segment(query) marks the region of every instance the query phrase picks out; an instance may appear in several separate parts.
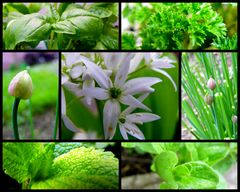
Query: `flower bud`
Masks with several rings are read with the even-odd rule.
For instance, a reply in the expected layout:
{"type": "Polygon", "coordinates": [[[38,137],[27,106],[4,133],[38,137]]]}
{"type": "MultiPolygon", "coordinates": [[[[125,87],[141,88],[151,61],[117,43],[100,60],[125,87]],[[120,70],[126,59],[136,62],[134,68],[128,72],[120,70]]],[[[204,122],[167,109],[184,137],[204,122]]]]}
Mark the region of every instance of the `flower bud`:
{"type": "Polygon", "coordinates": [[[18,73],[12,80],[9,85],[8,90],[9,94],[17,98],[24,99],[29,99],[31,97],[32,93],[32,80],[30,76],[27,71],[28,70],[24,70],[24,71],[18,73]]]}
{"type": "Polygon", "coordinates": [[[211,105],[213,101],[213,97],[209,95],[206,95],[205,98],[205,102],[209,105],[211,105]]]}
{"type": "Polygon", "coordinates": [[[234,115],[232,117],[232,121],[233,123],[237,123],[238,118],[236,117],[238,116],[234,115]]]}
{"type": "Polygon", "coordinates": [[[216,86],[216,83],[214,79],[212,78],[210,78],[207,83],[207,87],[212,90],[214,90],[216,86]]]}

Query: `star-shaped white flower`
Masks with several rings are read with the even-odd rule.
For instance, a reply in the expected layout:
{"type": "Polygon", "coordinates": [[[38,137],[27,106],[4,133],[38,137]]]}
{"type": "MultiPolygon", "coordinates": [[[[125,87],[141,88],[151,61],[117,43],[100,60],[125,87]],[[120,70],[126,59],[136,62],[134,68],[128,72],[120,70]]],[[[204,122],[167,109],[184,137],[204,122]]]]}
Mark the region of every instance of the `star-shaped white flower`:
{"type": "MultiPolygon", "coordinates": [[[[136,124],[140,124],[142,125],[144,123],[154,121],[160,119],[160,118],[158,115],[150,113],[131,113],[137,108],[129,106],[128,108],[127,108],[121,113],[118,121],[121,134],[125,140],[128,140],[128,136],[127,134],[131,135],[136,138],[140,140],[144,140],[145,139],[144,135],[141,130],[140,130],[136,124]]],[[[137,99],[140,101],[142,101],[150,94],[146,93],[148,94],[144,94],[137,99]]]]}
{"type": "Polygon", "coordinates": [[[132,57],[132,53],[124,53],[120,55],[121,59],[118,59],[119,63],[118,69],[116,73],[111,75],[111,78],[105,73],[101,67],[89,60],[84,60],[84,63],[91,74],[100,87],[84,88],[84,95],[93,98],[100,100],[107,100],[104,106],[103,113],[103,122],[104,128],[105,138],[111,138],[114,134],[114,130],[116,129],[117,123],[121,110],[120,103],[134,107],[144,109],[150,111],[150,109],[139,101],[132,95],[148,93],[154,91],[151,86],[161,81],[159,78],[151,77],[143,77],[132,79],[126,82],[127,77],[130,63],[132,57]]]}

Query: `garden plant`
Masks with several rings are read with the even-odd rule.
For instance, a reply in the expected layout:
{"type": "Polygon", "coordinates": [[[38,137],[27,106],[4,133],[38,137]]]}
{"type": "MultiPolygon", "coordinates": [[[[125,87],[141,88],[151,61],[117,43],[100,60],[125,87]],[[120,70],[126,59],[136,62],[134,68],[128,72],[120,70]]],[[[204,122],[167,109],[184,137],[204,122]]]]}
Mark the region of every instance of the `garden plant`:
{"type": "Polygon", "coordinates": [[[41,48],[55,50],[81,50],[83,49],[88,50],[95,49],[100,50],[107,49],[109,50],[118,48],[118,30],[115,26],[118,18],[118,8],[117,3],[3,3],[3,21],[4,19],[3,28],[3,48],[7,50],[18,49],[27,49],[36,48],[41,41],[45,45],[41,48]]]}
{"type": "Polygon", "coordinates": [[[194,135],[196,139],[238,139],[237,130],[238,101],[237,98],[238,86],[237,88],[238,70],[237,53],[231,52],[220,53],[183,53],[182,58],[182,113],[182,124],[183,128],[187,129],[194,135]]]}
{"type": "Polygon", "coordinates": [[[38,142],[3,142],[3,169],[5,173],[22,185],[22,189],[114,189],[118,189],[118,159],[114,157],[113,153],[108,151],[104,151],[104,148],[110,144],[114,143],[71,143],[67,142],[63,143],[57,142],[48,142],[44,143],[38,142]]]}
{"type": "Polygon", "coordinates": [[[237,49],[237,31],[235,23],[237,19],[237,3],[230,3],[220,4],[220,6],[225,8],[220,11],[222,15],[227,15],[226,19],[216,11],[220,3],[127,3],[122,5],[124,7],[122,12],[123,16],[122,24],[124,29],[122,37],[122,48],[125,50],[133,50],[137,49],[150,50],[170,50],[203,49],[223,49],[228,50],[237,49]],[[227,21],[227,17],[232,14],[233,18],[227,21]],[[226,11],[225,7],[231,7],[231,10],[226,11]],[[232,32],[232,26],[234,26],[234,32],[232,32]]]}
{"type": "Polygon", "coordinates": [[[84,131],[91,136],[93,133],[99,138],[112,139],[114,138],[133,139],[157,138],[161,138],[164,129],[161,120],[167,121],[168,133],[167,138],[172,138],[177,122],[177,113],[178,109],[177,98],[177,85],[176,81],[177,77],[176,62],[175,57],[172,53],[168,56],[159,53],[66,53],[62,53],[62,119],[64,126],[74,132],[84,131]],[[165,97],[163,91],[161,84],[165,84],[165,91],[169,99],[161,100],[161,95],[165,97]],[[165,105],[160,102],[171,103],[172,106],[170,110],[160,107],[165,105]],[[173,76],[175,80],[165,71],[172,68],[173,76]],[[168,121],[169,118],[173,118],[171,122],[168,121]]]}
{"type": "Polygon", "coordinates": [[[151,167],[151,170],[159,175],[160,179],[160,189],[228,189],[227,183],[223,177],[224,173],[230,169],[233,164],[237,162],[237,143],[215,142],[186,142],[164,143],[156,142],[150,143],[138,142],[123,142],[121,147],[128,148],[134,148],[141,152],[150,153],[153,159],[151,167]]]}

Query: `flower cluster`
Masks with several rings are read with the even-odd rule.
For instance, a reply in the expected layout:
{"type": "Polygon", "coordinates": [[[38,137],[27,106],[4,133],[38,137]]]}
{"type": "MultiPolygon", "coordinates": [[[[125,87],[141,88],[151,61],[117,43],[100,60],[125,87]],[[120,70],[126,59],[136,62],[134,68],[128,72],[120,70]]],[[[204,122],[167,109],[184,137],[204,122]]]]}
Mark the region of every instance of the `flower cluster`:
{"type": "MultiPolygon", "coordinates": [[[[149,68],[163,74],[170,79],[176,91],[176,86],[172,78],[161,68],[171,68],[175,66],[171,64],[175,61],[166,58],[168,57],[153,56],[149,53],[68,53],[64,53],[62,58],[63,62],[62,73],[62,85],[73,92],[87,104],[91,106],[95,101],[100,102],[104,101],[103,114],[103,124],[105,139],[112,139],[114,136],[118,126],[124,139],[128,139],[128,134],[138,139],[145,139],[143,134],[137,125],[161,119],[158,115],[151,113],[151,109],[142,103],[144,99],[154,92],[152,86],[162,81],[157,77],[143,77],[131,78],[132,74],[144,68],[149,68]],[[138,108],[149,112],[133,113],[138,108]],[[125,111],[121,109],[125,107],[125,111]]],[[[70,121],[70,120],[66,118],[66,114],[62,114],[65,120],[64,123],[70,125],[72,131],[76,129],[70,121]]],[[[66,109],[64,107],[64,113],[66,113],[66,109]]]]}

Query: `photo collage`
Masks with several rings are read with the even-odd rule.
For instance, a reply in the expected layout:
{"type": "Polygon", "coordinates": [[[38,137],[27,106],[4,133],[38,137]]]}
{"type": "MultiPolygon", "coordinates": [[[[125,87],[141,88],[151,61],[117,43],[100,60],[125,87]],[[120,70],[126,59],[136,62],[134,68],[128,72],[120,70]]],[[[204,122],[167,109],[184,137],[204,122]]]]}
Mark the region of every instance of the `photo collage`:
{"type": "Polygon", "coordinates": [[[207,2],[125,1],[87,2],[83,1],[69,2],[2,2],[2,63],[1,67],[2,77],[2,96],[1,167],[0,191],[17,190],[109,190],[113,191],[136,190],[238,190],[238,80],[239,44],[238,37],[239,5],[238,1],[226,2],[207,2]]]}

